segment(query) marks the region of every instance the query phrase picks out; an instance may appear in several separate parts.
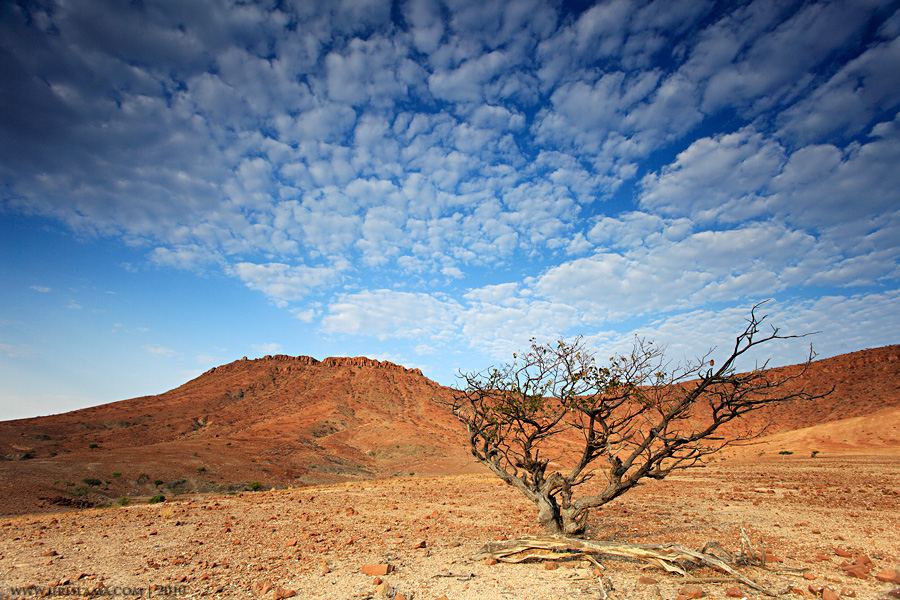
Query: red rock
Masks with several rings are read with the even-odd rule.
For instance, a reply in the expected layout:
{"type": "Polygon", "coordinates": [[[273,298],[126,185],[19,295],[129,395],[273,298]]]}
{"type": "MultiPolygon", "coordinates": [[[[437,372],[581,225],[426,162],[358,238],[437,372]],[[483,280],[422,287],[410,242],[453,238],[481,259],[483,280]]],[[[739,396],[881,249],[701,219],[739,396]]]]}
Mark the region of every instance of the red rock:
{"type": "Polygon", "coordinates": [[[654,584],[659,583],[654,579],[650,577],[643,575],[641,575],[638,579],[638,583],[643,584],[654,584]]]}
{"type": "Polygon", "coordinates": [[[768,552],[766,552],[765,557],[765,561],[768,563],[779,563],[784,561],[775,555],[768,552]]]}
{"type": "Polygon", "coordinates": [[[873,565],[872,560],[868,556],[864,555],[859,555],[853,560],[853,564],[862,565],[873,565]]]}
{"type": "Polygon", "coordinates": [[[814,574],[807,572],[803,574],[804,579],[809,580],[813,580],[817,577],[814,574]]]}
{"type": "Polygon", "coordinates": [[[731,587],[726,589],[725,593],[727,597],[738,598],[743,598],[747,596],[740,588],[736,587],[731,587]]]}
{"type": "Polygon", "coordinates": [[[833,590],[829,587],[824,587],[822,594],[822,600],[839,600],[839,595],[833,590]]]}
{"type": "Polygon", "coordinates": [[[280,587],[275,589],[274,598],[278,600],[289,598],[296,596],[297,592],[293,589],[287,589],[280,587]]]}
{"type": "Polygon", "coordinates": [[[58,556],[58,552],[54,550],[44,550],[46,551],[42,551],[41,556],[48,557],[54,556],[58,556]]]}
{"type": "Polygon", "coordinates": [[[808,589],[813,595],[818,596],[823,592],[824,586],[820,584],[809,584],[808,589]]]}
{"type": "Polygon", "coordinates": [[[687,598],[692,599],[696,599],[701,598],[704,594],[702,590],[699,586],[690,584],[681,588],[680,593],[687,598]]]}
{"type": "Polygon", "coordinates": [[[426,548],[427,543],[424,539],[412,547],[415,549],[419,549],[426,548]]]}
{"type": "Polygon", "coordinates": [[[274,587],[270,581],[258,581],[251,584],[251,590],[259,596],[262,597],[269,591],[274,587]]]}
{"type": "Polygon", "coordinates": [[[835,554],[838,556],[846,558],[851,558],[853,554],[849,551],[844,549],[839,548],[835,550],[835,554]]]}
{"type": "Polygon", "coordinates": [[[397,592],[394,597],[393,600],[407,600],[407,598],[403,593],[399,592],[397,592]]]}
{"type": "Polygon", "coordinates": [[[840,595],[842,596],[851,597],[855,597],[856,595],[856,591],[850,588],[845,587],[841,589],[840,595]]]}
{"type": "Polygon", "coordinates": [[[831,559],[829,556],[823,553],[819,553],[816,557],[816,560],[822,562],[830,561],[831,559]]]}
{"type": "Polygon", "coordinates": [[[559,568],[559,564],[556,562],[552,561],[548,561],[544,563],[544,569],[547,570],[555,570],[559,568]]]}
{"type": "Polygon", "coordinates": [[[365,565],[361,568],[361,572],[366,575],[373,576],[380,576],[387,575],[394,571],[394,566],[390,564],[372,564],[370,565],[365,565]]]}
{"type": "Polygon", "coordinates": [[[433,600],[451,600],[445,595],[441,595],[443,596],[437,597],[433,600]]]}
{"type": "Polygon", "coordinates": [[[790,593],[794,594],[799,595],[805,596],[807,594],[801,588],[795,587],[790,588],[790,593]]]}
{"type": "Polygon", "coordinates": [[[491,559],[486,559],[485,562],[486,565],[491,566],[498,564],[498,563],[497,559],[489,558],[491,559]]]}
{"type": "Polygon", "coordinates": [[[893,589],[888,592],[887,591],[887,595],[894,598],[900,598],[900,587],[896,588],[893,589]]]}
{"type": "Polygon", "coordinates": [[[323,564],[320,569],[320,573],[321,575],[325,575],[331,572],[329,567],[328,566],[323,564]]]}
{"type": "Polygon", "coordinates": [[[376,596],[383,598],[393,598],[394,594],[394,590],[390,584],[386,582],[382,582],[375,588],[375,592],[376,596]]]}
{"type": "Polygon", "coordinates": [[[876,579],[883,582],[894,583],[900,584],[900,572],[894,569],[885,568],[877,573],[875,576],[876,579]]]}
{"type": "Polygon", "coordinates": [[[861,579],[865,579],[869,575],[870,568],[866,565],[847,564],[841,566],[842,570],[849,576],[861,579]]]}

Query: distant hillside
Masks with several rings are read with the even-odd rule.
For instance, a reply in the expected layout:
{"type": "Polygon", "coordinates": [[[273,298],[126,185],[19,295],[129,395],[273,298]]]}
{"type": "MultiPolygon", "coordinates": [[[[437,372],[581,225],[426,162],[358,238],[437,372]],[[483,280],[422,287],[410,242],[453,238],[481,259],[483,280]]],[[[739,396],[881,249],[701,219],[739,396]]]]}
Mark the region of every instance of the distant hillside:
{"type": "MultiPolygon", "coordinates": [[[[448,397],[452,391],[424,377],[420,371],[365,358],[325,358],[279,356],[242,360],[215,368],[172,391],[51,416],[0,422],[0,514],[43,510],[115,500],[121,496],[238,490],[252,483],[285,486],[414,474],[457,473],[480,469],[467,454],[462,427],[448,411],[431,400],[448,397]]],[[[900,414],[900,346],[888,346],[813,362],[800,384],[812,392],[835,391],[822,400],[787,405],[756,419],[767,419],[772,433],[780,432],[779,444],[802,439],[785,432],[802,431],[803,444],[821,444],[825,437],[837,440],[830,448],[856,452],[881,449],[900,442],[894,409],[900,414]],[[827,434],[815,429],[828,422],[827,434]],[[887,409],[883,420],[871,417],[887,409]],[[845,422],[853,434],[842,432],[845,422]]],[[[797,372],[795,366],[775,369],[779,373],[797,372]]]]}
{"type": "Polygon", "coordinates": [[[454,417],[431,400],[448,395],[449,390],[424,377],[420,371],[365,358],[330,358],[320,361],[308,357],[270,356],[255,360],[241,360],[214,369],[177,388],[157,396],[142,397],[51,416],[0,422],[0,472],[5,480],[19,482],[0,493],[0,513],[22,510],[36,496],[45,497],[44,506],[69,496],[77,486],[82,498],[118,497],[123,495],[225,490],[258,480],[264,485],[297,485],[415,473],[460,472],[472,467],[464,446],[463,431],[454,417]],[[83,479],[99,479],[106,483],[84,490],[83,479]]]}

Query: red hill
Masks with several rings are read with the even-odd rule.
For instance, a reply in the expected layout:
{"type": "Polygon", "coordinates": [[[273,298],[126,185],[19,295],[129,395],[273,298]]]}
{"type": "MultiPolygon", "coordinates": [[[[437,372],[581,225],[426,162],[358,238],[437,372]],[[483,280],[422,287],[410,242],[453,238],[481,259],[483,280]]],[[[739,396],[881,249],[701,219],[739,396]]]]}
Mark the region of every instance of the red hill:
{"type": "Polygon", "coordinates": [[[6,486],[0,499],[0,513],[32,510],[38,496],[44,509],[67,498],[90,501],[127,495],[239,489],[256,480],[264,485],[298,485],[416,473],[460,472],[470,466],[459,423],[432,400],[450,391],[423,376],[420,371],[365,358],[330,358],[320,361],[308,357],[270,356],[256,360],[241,360],[214,369],[177,388],[157,396],[142,397],[56,415],[0,423],[0,471],[6,486]],[[100,486],[85,486],[84,479],[101,480],[100,486]]]}
{"type": "MultiPolygon", "coordinates": [[[[214,369],[165,394],[137,398],[52,416],[0,422],[0,514],[54,510],[63,505],[117,500],[120,496],[239,490],[256,481],[265,486],[291,486],[397,475],[455,473],[479,468],[467,455],[462,427],[448,411],[432,401],[452,392],[423,376],[420,371],[365,358],[330,358],[320,361],[307,357],[271,356],[256,360],[241,360],[214,369]]],[[[900,442],[900,346],[888,346],[813,362],[802,384],[812,391],[836,390],[825,399],[781,407],[770,415],[772,432],[782,432],[770,444],[796,444],[799,449],[812,445],[821,451],[864,452],[895,449],[900,442]]],[[[798,367],[782,367],[777,371],[790,372],[798,367]]]]}

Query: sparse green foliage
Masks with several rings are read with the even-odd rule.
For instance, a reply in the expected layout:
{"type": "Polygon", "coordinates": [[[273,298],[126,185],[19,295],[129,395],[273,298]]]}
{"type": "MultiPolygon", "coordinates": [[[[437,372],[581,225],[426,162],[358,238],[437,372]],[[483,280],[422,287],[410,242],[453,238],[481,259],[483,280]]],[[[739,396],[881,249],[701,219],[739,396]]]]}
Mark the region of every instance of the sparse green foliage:
{"type": "Polygon", "coordinates": [[[92,443],[88,445],[89,450],[90,449],[96,449],[100,447],[99,444],[95,443],[92,443]]]}
{"type": "MultiPolygon", "coordinates": [[[[795,399],[819,398],[789,385],[806,371],[786,376],[768,372],[764,363],[747,373],[736,373],[736,361],[751,348],[773,340],[800,337],[779,335],[777,328],[761,334],[759,328],[766,317],[758,317],[754,306],[745,330],[737,336],[733,350],[717,368],[709,353],[687,364],[671,366],[662,349],[651,341],[637,339],[630,354],[611,357],[608,365],[599,365],[580,337],[573,343],[540,344],[532,340],[531,349],[513,355],[513,362],[479,372],[461,374],[462,383],[449,406],[467,428],[471,453],[504,481],[519,490],[538,506],[538,519],[550,534],[583,535],[589,511],[612,501],[646,479],[662,479],[674,471],[705,464],[707,457],[731,443],[756,437],[761,431],[732,431],[730,438],[713,437],[718,428],[752,411],[795,399]],[[595,495],[577,498],[574,489],[595,477],[594,463],[604,465],[606,482],[595,495]]],[[[807,365],[815,355],[810,348],[807,365]]]]}
{"type": "Polygon", "coordinates": [[[129,505],[131,501],[127,496],[123,496],[119,499],[118,503],[120,507],[121,506],[124,507],[129,505]]]}
{"type": "Polygon", "coordinates": [[[166,499],[164,495],[160,494],[158,494],[153,496],[148,500],[148,504],[153,504],[158,503],[165,502],[166,499]]]}
{"type": "Polygon", "coordinates": [[[779,455],[788,456],[786,455],[791,455],[794,453],[791,451],[787,450],[783,450],[779,452],[779,455]]]}
{"type": "Polygon", "coordinates": [[[164,484],[164,481],[162,480],[154,480],[154,485],[158,487],[164,484]]]}
{"type": "Polygon", "coordinates": [[[86,484],[90,486],[97,486],[101,485],[102,481],[98,479],[94,478],[84,478],[82,481],[86,484]]]}
{"type": "Polygon", "coordinates": [[[115,471],[111,473],[111,476],[114,478],[118,478],[122,476],[122,473],[117,471],[115,471]]]}
{"type": "Polygon", "coordinates": [[[254,481],[247,486],[249,490],[253,491],[257,491],[261,489],[262,488],[262,484],[258,481],[254,481]]]}
{"type": "Polygon", "coordinates": [[[816,450],[813,450],[812,449],[810,458],[816,458],[820,451],[816,450]]]}
{"type": "Polygon", "coordinates": [[[197,471],[202,473],[206,471],[206,468],[202,466],[198,467],[197,466],[197,471]]]}

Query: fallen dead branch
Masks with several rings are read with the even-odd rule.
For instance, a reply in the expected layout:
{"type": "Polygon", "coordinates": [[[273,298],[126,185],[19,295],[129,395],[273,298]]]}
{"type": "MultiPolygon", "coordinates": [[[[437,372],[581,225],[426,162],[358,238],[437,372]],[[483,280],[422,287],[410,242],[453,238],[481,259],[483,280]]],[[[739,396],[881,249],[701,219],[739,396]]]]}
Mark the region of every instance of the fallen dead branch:
{"type": "Polygon", "coordinates": [[[679,563],[684,562],[697,565],[704,565],[728,574],[732,579],[769,596],[778,596],[776,592],[739,573],[721,560],[710,555],[688,549],[676,544],[639,545],[558,537],[537,537],[488,543],[476,554],[475,559],[492,558],[502,562],[517,563],[531,558],[543,560],[554,560],[575,557],[593,553],[610,555],[637,560],[686,577],[686,572],[679,563]]]}

